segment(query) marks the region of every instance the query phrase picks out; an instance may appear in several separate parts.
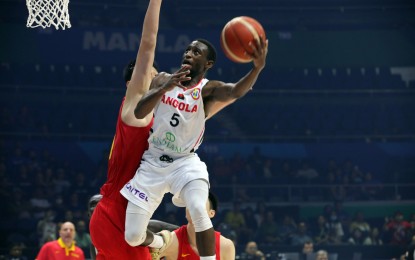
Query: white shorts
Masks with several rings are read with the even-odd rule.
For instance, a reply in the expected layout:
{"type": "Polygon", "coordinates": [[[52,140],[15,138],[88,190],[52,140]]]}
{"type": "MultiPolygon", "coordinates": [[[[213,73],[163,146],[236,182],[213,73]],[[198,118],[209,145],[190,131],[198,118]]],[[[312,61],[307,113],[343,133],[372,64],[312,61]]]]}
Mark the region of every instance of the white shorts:
{"type": "Polygon", "coordinates": [[[176,159],[172,162],[167,162],[159,160],[161,155],[154,155],[147,150],[143,155],[140,167],[132,179],[122,188],[120,192],[127,200],[153,214],[161,202],[165,193],[169,192],[173,194],[173,203],[177,206],[182,207],[186,206],[180,197],[180,192],[185,185],[191,181],[198,179],[205,180],[209,184],[209,179],[206,164],[200,160],[197,154],[193,153],[176,159]]]}

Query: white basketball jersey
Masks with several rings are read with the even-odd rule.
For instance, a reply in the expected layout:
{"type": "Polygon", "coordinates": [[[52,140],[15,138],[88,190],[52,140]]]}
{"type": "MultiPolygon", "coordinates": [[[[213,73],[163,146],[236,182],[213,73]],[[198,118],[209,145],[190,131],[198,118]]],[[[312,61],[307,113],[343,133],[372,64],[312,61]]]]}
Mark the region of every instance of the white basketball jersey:
{"type": "Polygon", "coordinates": [[[202,96],[202,90],[208,80],[203,78],[198,84],[185,90],[181,88],[177,87],[165,93],[154,110],[154,122],[149,139],[149,149],[154,152],[169,155],[175,158],[188,154],[197,150],[202,141],[205,128],[205,115],[202,96]]]}

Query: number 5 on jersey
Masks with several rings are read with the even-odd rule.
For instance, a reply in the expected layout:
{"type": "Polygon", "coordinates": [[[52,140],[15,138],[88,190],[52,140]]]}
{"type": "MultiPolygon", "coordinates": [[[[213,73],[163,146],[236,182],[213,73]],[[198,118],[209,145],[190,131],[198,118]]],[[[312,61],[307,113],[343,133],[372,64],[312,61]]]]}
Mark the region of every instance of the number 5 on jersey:
{"type": "Polygon", "coordinates": [[[170,123],[170,125],[174,127],[178,126],[179,122],[180,115],[176,113],[175,112],[171,118],[170,123]]]}

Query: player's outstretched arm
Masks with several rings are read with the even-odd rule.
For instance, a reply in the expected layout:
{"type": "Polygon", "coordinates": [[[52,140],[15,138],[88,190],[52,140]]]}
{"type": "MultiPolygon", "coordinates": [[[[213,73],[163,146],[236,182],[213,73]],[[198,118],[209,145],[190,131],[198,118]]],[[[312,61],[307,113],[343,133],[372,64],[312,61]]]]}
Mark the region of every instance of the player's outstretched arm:
{"type": "Polygon", "coordinates": [[[146,125],[151,118],[151,116],[142,122],[138,122],[134,116],[134,110],[137,103],[148,90],[152,79],[152,70],[154,61],[156,44],[157,42],[157,35],[159,27],[159,18],[162,0],[150,0],[148,8],[144,19],[142,32],[139,49],[136,57],[136,61],[132,76],[127,88],[126,95],[122,112],[122,120],[126,123],[131,125],[140,126],[146,125]]]}
{"type": "Polygon", "coordinates": [[[158,220],[152,220],[152,218],[149,222],[148,227],[149,230],[155,233],[159,232],[163,230],[167,230],[172,231],[180,227],[178,226],[173,224],[158,220]]]}
{"type": "Polygon", "coordinates": [[[260,37],[260,40],[251,44],[254,51],[251,56],[253,61],[253,68],[243,77],[239,81],[235,83],[226,83],[218,81],[210,81],[204,89],[205,92],[204,97],[209,100],[214,101],[228,102],[242,97],[250,90],[251,90],[257,79],[260,73],[265,66],[266,62],[266,58],[268,51],[268,40],[264,41],[260,37]]]}

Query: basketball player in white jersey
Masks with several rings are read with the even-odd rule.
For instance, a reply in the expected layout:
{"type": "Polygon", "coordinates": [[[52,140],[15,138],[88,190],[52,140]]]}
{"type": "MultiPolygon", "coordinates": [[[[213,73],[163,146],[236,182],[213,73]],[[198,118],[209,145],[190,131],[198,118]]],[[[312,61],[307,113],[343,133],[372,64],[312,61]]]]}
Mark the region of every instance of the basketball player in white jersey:
{"type": "MultiPolygon", "coordinates": [[[[201,161],[195,152],[201,143],[205,128],[205,121],[217,112],[237,99],[243,97],[254,85],[260,73],[265,66],[268,49],[268,41],[257,40],[251,43],[253,54],[246,54],[251,56],[253,67],[245,76],[235,83],[229,83],[206,79],[205,74],[214,65],[216,58],[216,51],[211,43],[203,39],[197,39],[189,44],[182,57],[182,67],[177,74],[171,75],[162,72],[155,78],[154,87],[138,102],[134,115],[139,119],[146,116],[150,113],[154,113],[154,122],[149,139],[149,148],[145,152],[140,166],[133,179],[126,184],[120,192],[129,202],[126,210],[125,239],[132,247],[142,244],[146,237],[146,228],[150,218],[159,205],[165,193],[169,192],[173,194],[173,203],[178,206],[187,208],[192,219],[196,233],[196,239],[197,249],[202,260],[215,259],[215,235],[212,223],[206,211],[205,204],[208,198],[209,188],[209,178],[205,163],[201,161]]],[[[158,259],[156,251],[153,259],[158,259]]]]}

